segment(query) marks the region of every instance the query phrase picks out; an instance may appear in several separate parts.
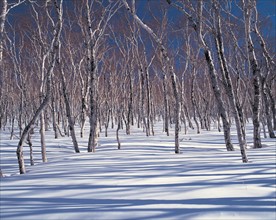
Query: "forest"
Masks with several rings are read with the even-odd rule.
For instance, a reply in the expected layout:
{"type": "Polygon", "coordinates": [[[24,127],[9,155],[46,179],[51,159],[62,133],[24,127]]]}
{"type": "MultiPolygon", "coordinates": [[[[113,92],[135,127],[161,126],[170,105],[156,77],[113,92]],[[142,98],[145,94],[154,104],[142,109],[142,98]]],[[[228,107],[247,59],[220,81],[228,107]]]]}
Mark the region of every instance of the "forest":
{"type": "MultiPolygon", "coordinates": [[[[29,147],[31,165],[35,165],[32,158],[32,136],[39,132],[42,162],[47,162],[47,139],[44,134],[53,129],[53,138],[58,139],[65,136],[71,137],[74,153],[80,153],[78,140],[88,131],[87,152],[96,152],[101,135],[107,137],[111,128],[116,130],[117,149],[121,148],[120,131],[131,137],[133,125],[143,129],[144,137],[155,135],[155,124],[162,121],[163,130],[174,142],[173,152],[180,154],[180,141],[192,128],[200,136],[202,131],[210,131],[212,123],[225,139],[225,150],[234,151],[230,129],[235,127],[234,134],[237,138],[242,163],[248,163],[246,123],[253,122],[253,148],[262,148],[261,134],[266,138],[275,138],[276,122],[275,49],[275,14],[272,18],[257,6],[263,1],[249,0],[234,1],[230,0],[90,0],[1,0],[0,38],[0,130],[9,132],[9,140],[17,140],[16,152],[20,174],[26,173],[24,149],[29,147]],[[89,129],[85,130],[85,123],[89,123],[89,129]],[[77,126],[81,132],[75,132],[77,126]]],[[[275,4],[272,0],[265,4],[275,4]]],[[[1,169],[1,176],[6,172],[1,169]]]]}

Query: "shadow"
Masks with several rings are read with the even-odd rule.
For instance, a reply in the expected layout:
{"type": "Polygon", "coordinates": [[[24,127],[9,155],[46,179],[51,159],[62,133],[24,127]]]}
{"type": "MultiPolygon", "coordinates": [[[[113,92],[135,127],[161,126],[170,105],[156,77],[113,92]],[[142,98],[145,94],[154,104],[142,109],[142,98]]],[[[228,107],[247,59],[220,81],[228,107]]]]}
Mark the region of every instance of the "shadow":
{"type": "MultiPolygon", "coordinates": [[[[105,220],[112,219],[116,220],[153,219],[159,220],[176,219],[224,219],[256,219],[275,220],[276,195],[275,188],[276,184],[275,167],[275,147],[269,147],[262,149],[247,150],[252,163],[242,164],[239,150],[228,152],[224,148],[222,135],[215,135],[205,140],[191,133],[192,139],[181,142],[181,154],[175,154],[173,138],[159,133],[159,136],[147,137],[143,134],[134,133],[130,136],[122,135],[122,149],[118,151],[114,137],[100,138],[100,145],[95,153],[86,153],[86,139],[79,139],[82,154],[75,154],[68,138],[61,138],[50,143],[47,147],[49,162],[41,164],[39,142],[34,140],[34,153],[37,164],[33,167],[27,166],[28,173],[24,175],[16,175],[0,179],[0,219],[4,220],[71,219],[69,220],[86,219],[105,220]]],[[[12,171],[12,158],[16,155],[12,145],[7,145],[7,148],[1,149],[5,166],[12,171]]],[[[29,149],[25,148],[26,159],[29,149]]]]}
{"type": "Polygon", "coordinates": [[[122,198],[114,199],[86,198],[38,198],[21,197],[17,198],[5,198],[4,202],[11,205],[12,204],[18,209],[23,211],[14,213],[6,209],[1,211],[1,219],[43,219],[43,216],[47,216],[50,214],[55,220],[55,216],[60,216],[59,219],[74,219],[74,216],[79,216],[79,219],[130,219],[128,220],[141,219],[142,215],[144,219],[180,219],[186,216],[196,215],[199,213],[218,213],[222,212],[227,213],[246,213],[250,212],[255,213],[262,213],[268,217],[267,220],[271,218],[275,212],[275,198],[261,197],[237,197],[215,198],[210,199],[206,198],[172,200],[160,199],[126,199],[122,198]],[[61,218],[66,213],[68,217],[61,218]]]}

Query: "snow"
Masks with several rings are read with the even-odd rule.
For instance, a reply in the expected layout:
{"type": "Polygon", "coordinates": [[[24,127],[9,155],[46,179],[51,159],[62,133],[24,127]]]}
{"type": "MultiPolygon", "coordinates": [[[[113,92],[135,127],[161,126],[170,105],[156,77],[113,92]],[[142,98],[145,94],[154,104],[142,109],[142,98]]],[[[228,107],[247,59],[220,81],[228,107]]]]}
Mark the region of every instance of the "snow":
{"type": "MultiPolygon", "coordinates": [[[[227,152],[223,143],[223,134],[216,131],[204,131],[200,134],[196,134],[191,129],[187,135],[181,134],[181,154],[174,154],[174,144],[173,135],[168,137],[162,131],[162,123],[158,123],[155,128],[155,136],[146,137],[142,130],[132,126],[131,136],[124,135],[125,131],[120,131],[120,137],[122,144],[122,149],[118,151],[115,135],[115,130],[110,129],[108,138],[101,132],[100,143],[96,153],[86,153],[87,135],[84,139],[78,138],[81,150],[81,154],[75,154],[69,137],[54,139],[52,131],[47,132],[47,149],[48,163],[42,163],[40,153],[38,132],[33,135],[35,166],[29,166],[28,153],[28,147],[25,147],[25,159],[28,172],[24,175],[18,175],[18,170],[15,152],[18,140],[9,140],[9,131],[1,131],[1,167],[6,177],[1,178],[1,220],[7,219],[12,220],[62,219],[77,220],[93,219],[98,220],[119,219],[160,219],[225,220],[229,219],[246,220],[262,219],[271,220],[276,219],[275,209],[276,205],[276,163],[276,148],[275,139],[263,139],[264,149],[248,149],[248,155],[250,162],[246,164],[242,163],[234,131],[232,133],[236,152],[227,152]]],[[[252,126],[247,128],[248,136],[248,143],[252,146],[252,126]]]]}

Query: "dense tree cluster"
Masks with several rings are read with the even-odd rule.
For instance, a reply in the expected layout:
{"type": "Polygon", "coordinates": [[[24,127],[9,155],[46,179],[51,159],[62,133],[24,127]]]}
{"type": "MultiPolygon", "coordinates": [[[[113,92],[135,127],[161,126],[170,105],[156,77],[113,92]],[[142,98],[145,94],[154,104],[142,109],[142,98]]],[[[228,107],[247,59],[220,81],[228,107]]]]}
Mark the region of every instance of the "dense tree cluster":
{"type": "Polygon", "coordinates": [[[248,162],[245,124],[251,118],[254,126],[254,148],[261,148],[261,130],[271,138],[275,138],[276,122],[275,97],[275,43],[270,18],[260,14],[255,0],[232,1],[228,0],[162,0],[150,1],[120,0],[116,1],[100,0],[74,0],[70,1],[54,0],[41,1],[29,0],[2,0],[1,4],[0,43],[0,130],[10,129],[10,138],[20,137],[17,149],[20,173],[26,173],[23,155],[23,146],[26,142],[32,148],[31,134],[36,130],[40,132],[43,162],[47,162],[45,132],[50,128],[54,130],[55,138],[66,135],[71,136],[75,153],[79,152],[77,138],[83,138],[85,121],[89,120],[90,130],[87,148],[88,152],[95,152],[99,130],[108,135],[108,128],[116,126],[118,146],[120,148],[119,130],[125,128],[126,133],[131,135],[131,126],[143,127],[146,135],[154,135],[154,123],[158,120],[163,120],[164,130],[170,136],[170,123],[175,125],[175,153],[179,153],[179,136],[186,134],[189,129],[195,129],[199,134],[203,129],[210,130],[212,123],[216,123],[218,129],[223,131],[227,151],[234,150],[230,135],[230,127],[235,125],[243,162],[248,162]],[[80,137],[75,133],[75,125],[80,127],[80,137]]]}

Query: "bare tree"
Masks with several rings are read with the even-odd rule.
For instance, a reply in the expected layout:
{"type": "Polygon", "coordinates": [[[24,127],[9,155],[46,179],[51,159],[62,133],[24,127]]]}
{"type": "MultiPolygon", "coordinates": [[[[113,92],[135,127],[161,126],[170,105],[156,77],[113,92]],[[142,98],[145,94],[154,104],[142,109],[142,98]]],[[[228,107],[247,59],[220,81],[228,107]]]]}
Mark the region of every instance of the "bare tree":
{"type": "Polygon", "coordinates": [[[218,76],[214,63],[211,50],[206,41],[204,38],[203,30],[202,26],[203,26],[202,16],[203,4],[202,0],[198,1],[198,5],[197,10],[193,9],[193,11],[197,13],[192,15],[193,14],[188,13],[183,5],[177,4],[171,1],[172,0],[167,0],[168,3],[180,11],[183,12],[191,24],[197,35],[200,46],[204,51],[205,58],[209,69],[209,74],[214,94],[216,98],[220,117],[222,118],[223,124],[224,136],[227,150],[230,151],[234,150],[234,148],[231,140],[230,131],[230,123],[229,125],[227,114],[222,97],[221,92],[218,81],[218,76]]]}
{"type": "Polygon", "coordinates": [[[265,60],[265,72],[267,73],[260,74],[261,89],[264,102],[264,107],[266,122],[268,129],[270,139],[271,138],[276,138],[276,137],[273,130],[272,119],[270,112],[270,111],[274,112],[274,117],[272,113],[274,124],[275,126],[275,103],[273,98],[269,100],[272,96],[270,86],[275,78],[275,76],[271,76],[276,70],[276,65],[267,47],[267,45],[259,29],[258,24],[259,23],[257,7],[255,2],[252,10],[254,14],[254,16],[253,31],[257,36],[261,47],[263,56],[265,60]]]}
{"type": "Polygon", "coordinates": [[[3,48],[4,32],[6,19],[7,15],[11,9],[12,9],[18,6],[26,1],[27,0],[17,0],[17,1],[13,3],[8,5],[8,0],[2,0],[1,6],[0,23],[0,64],[2,63],[3,57],[3,48]]]}
{"type": "Polygon", "coordinates": [[[224,52],[224,46],[222,36],[221,19],[218,6],[219,8],[218,2],[217,0],[213,0],[214,15],[216,32],[215,37],[216,47],[220,64],[220,68],[224,87],[230,103],[233,114],[234,115],[238,138],[242,157],[242,161],[246,163],[248,161],[246,153],[246,142],[245,137],[242,132],[242,127],[241,123],[237,106],[236,100],[233,89],[232,82],[229,71],[226,58],[224,52]]]}
{"type": "MultiPolygon", "coordinates": [[[[171,61],[167,52],[167,50],[164,46],[163,43],[159,37],[154,33],[152,29],[141,20],[137,15],[135,11],[136,10],[131,9],[126,1],[127,0],[122,0],[122,1],[127,9],[132,15],[133,17],[140,26],[142,28],[150,34],[150,35],[158,45],[160,53],[162,54],[162,58],[164,59],[164,64],[169,67],[168,68],[171,79],[173,90],[175,101],[174,113],[175,121],[175,153],[180,153],[179,142],[179,121],[180,107],[180,103],[177,85],[176,81],[176,77],[173,66],[171,63],[171,61]]],[[[132,2],[133,8],[135,4],[135,0],[133,0],[132,2]]]]}
{"type": "MultiPolygon", "coordinates": [[[[61,59],[58,55],[57,58],[56,63],[57,61],[58,68],[60,75],[62,87],[63,95],[65,103],[66,114],[68,121],[69,125],[69,129],[73,144],[75,152],[78,153],[80,152],[75,132],[74,124],[75,124],[72,116],[71,107],[67,89],[65,76],[62,63],[61,64],[61,59]]],[[[60,55],[60,51],[61,45],[60,40],[58,40],[59,53],[60,55]]],[[[54,121],[54,118],[53,119],[54,121]]]]}
{"type": "Polygon", "coordinates": [[[51,62],[47,70],[46,76],[46,94],[43,100],[30,121],[24,129],[19,141],[17,148],[17,156],[19,167],[20,174],[24,174],[26,171],[23,154],[23,144],[30,130],[34,128],[35,123],[42,112],[50,100],[51,92],[51,80],[56,60],[58,44],[58,41],[61,33],[62,27],[62,4],[63,0],[60,0],[59,5],[56,1],[55,7],[58,18],[57,22],[55,24],[52,42],[48,52],[51,56],[51,62]]]}
{"type": "MultiPolygon", "coordinates": [[[[106,7],[101,10],[103,10],[101,16],[97,22],[95,29],[93,29],[91,17],[91,13],[92,7],[87,0],[85,6],[85,10],[87,22],[87,60],[88,70],[90,77],[90,131],[88,143],[88,152],[95,152],[97,144],[98,114],[98,107],[97,92],[96,75],[98,60],[97,62],[97,57],[100,44],[105,32],[108,23],[121,5],[117,2],[110,2],[106,7]]],[[[103,7],[103,5],[98,5],[98,7],[103,7]]],[[[98,4],[97,1],[93,3],[98,4]]]]}
{"type": "Polygon", "coordinates": [[[261,101],[261,86],[260,82],[261,72],[259,64],[257,60],[255,49],[252,38],[252,22],[256,22],[256,17],[257,15],[253,13],[253,9],[256,7],[256,3],[257,2],[253,1],[242,0],[244,16],[245,26],[245,31],[247,43],[248,51],[248,55],[250,64],[250,68],[252,72],[253,78],[253,85],[254,91],[252,107],[253,115],[252,114],[254,130],[253,131],[254,144],[254,148],[260,148],[262,147],[260,134],[261,130],[260,123],[261,101]]]}

